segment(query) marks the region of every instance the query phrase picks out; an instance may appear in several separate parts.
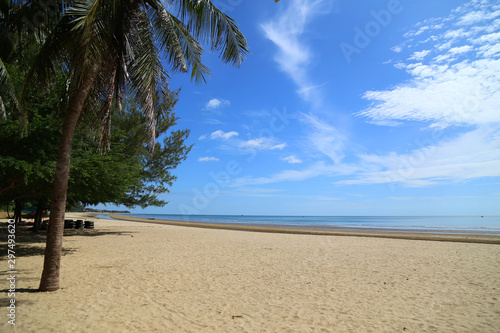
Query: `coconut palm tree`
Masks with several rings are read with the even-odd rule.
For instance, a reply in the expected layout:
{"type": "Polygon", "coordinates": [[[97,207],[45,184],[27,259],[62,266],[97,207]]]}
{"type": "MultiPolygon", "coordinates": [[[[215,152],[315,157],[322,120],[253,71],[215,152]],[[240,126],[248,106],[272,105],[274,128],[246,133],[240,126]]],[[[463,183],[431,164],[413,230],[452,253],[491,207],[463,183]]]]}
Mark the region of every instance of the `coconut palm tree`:
{"type": "Polygon", "coordinates": [[[172,72],[191,72],[191,78],[197,83],[204,82],[209,74],[208,68],[201,63],[202,44],[209,44],[212,50],[219,51],[223,62],[239,66],[248,50],[246,40],[232,19],[220,11],[208,0],[98,0],[79,0],[69,2],[70,6],[64,9],[64,14],[44,43],[28,75],[27,84],[48,83],[53,74],[62,69],[68,72],[68,101],[57,160],[52,194],[51,211],[43,271],[39,289],[43,291],[56,291],[59,287],[59,279],[67,188],[73,135],[81,115],[96,112],[101,122],[101,141],[105,148],[109,140],[110,116],[113,109],[120,109],[122,97],[131,95],[142,108],[148,120],[150,147],[154,148],[156,107],[165,99],[170,98],[168,87],[168,74],[162,63],[163,58],[172,72]]]}
{"type": "Polygon", "coordinates": [[[50,2],[42,0],[0,0],[0,115],[0,119],[5,119],[7,116],[7,110],[4,103],[9,104],[8,110],[11,116],[15,116],[19,121],[19,129],[22,134],[26,134],[28,122],[27,117],[22,104],[18,99],[5,64],[7,62],[20,68],[25,68],[27,63],[31,58],[45,38],[48,32],[55,22],[59,20],[64,7],[67,6],[64,0],[51,0],[50,2]]]}

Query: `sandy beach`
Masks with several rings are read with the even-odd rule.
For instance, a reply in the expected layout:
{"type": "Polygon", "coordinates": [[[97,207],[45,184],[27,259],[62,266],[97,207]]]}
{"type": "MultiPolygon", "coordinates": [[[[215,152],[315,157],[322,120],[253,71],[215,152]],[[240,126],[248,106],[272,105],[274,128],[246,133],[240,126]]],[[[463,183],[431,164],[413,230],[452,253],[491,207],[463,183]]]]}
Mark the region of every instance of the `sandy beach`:
{"type": "Polygon", "coordinates": [[[493,244],[372,237],[332,235],[290,234],[197,228],[172,225],[91,218],[95,221],[95,230],[66,230],[61,272],[61,290],[50,293],[37,292],[43,262],[44,236],[40,235],[32,239],[34,243],[26,243],[20,230],[16,250],[16,326],[7,323],[8,288],[6,232],[2,230],[0,242],[2,251],[1,332],[500,332],[500,245],[493,244]]]}

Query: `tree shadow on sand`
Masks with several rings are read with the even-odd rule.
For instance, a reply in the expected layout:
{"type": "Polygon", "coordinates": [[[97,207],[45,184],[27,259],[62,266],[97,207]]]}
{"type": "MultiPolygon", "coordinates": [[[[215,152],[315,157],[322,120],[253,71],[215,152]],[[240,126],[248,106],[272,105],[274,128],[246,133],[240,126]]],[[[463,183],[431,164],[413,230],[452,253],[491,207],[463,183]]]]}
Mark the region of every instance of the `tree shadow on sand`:
{"type": "MultiPolygon", "coordinates": [[[[20,306],[29,306],[34,304],[34,302],[33,301],[25,300],[21,300],[15,299],[15,305],[17,309],[20,306]]],[[[7,298],[4,297],[0,298],[0,306],[2,309],[8,307],[10,304],[12,298],[7,298]]],[[[41,292],[33,289],[29,289],[29,292],[35,293],[36,292],[41,292]]],[[[0,290],[0,293],[8,293],[8,290],[0,290]]],[[[6,314],[7,312],[8,308],[7,310],[6,308],[6,314]]],[[[18,292],[16,289],[16,293],[18,292]]]]}
{"type": "MultiPolygon", "coordinates": [[[[11,275],[8,270],[8,258],[9,250],[13,250],[16,260],[19,258],[34,256],[43,256],[45,253],[46,231],[41,230],[35,234],[29,226],[21,226],[16,229],[16,236],[14,246],[9,247],[7,234],[9,233],[5,229],[0,230],[0,260],[3,261],[5,260],[7,269],[0,270],[0,279],[5,280],[11,275]]],[[[113,231],[94,229],[64,229],[64,238],[76,236],[94,237],[110,235],[123,236],[130,236],[135,232],[123,231],[113,231]]],[[[15,289],[15,293],[35,293],[42,292],[34,288],[15,289]]],[[[68,248],[63,246],[62,255],[65,256],[76,252],[77,248],[68,248]]],[[[11,298],[0,297],[0,307],[7,306],[11,298]]],[[[8,295],[9,289],[0,290],[0,295],[8,295]]],[[[26,306],[30,301],[23,301],[26,306]]],[[[19,304],[16,299],[16,306],[19,304]]]]}
{"type": "MultiPolygon", "coordinates": [[[[0,305],[3,309],[4,305],[6,308],[9,304],[10,306],[11,299],[15,299],[15,306],[17,307],[21,305],[33,305],[34,303],[33,301],[27,300],[19,300],[19,298],[18,297],[14,298],[9,298],[8,296],[10,292],[11,294],[11,290],[7,289],[2,289],[4,290],[0,290],[0,295],[4,295],[8,297],[0,297],[0,305]]],[[[19,294],[38,293],[46,293],[43,291],[38,290],[40,289],[30,288],[21,288],[19,289],[15,289],[15,295],[19,294]]]]}
{"type": "MultiPolygon", "coordinates": [[[[8,244],[8,233],[5,229],[0,231],[0,259],[8,259],[9,250],[13,250],[15,257],[17,258],[42,255],[43,256],[45,252],[46,236],[46,231],[41,230],[35,234],[30,227],[22,226],[17,229],[15,234],[16,236],[14,246],[8,244]]],[[[133,234],[133,232],[125,231],[112,231],[93,229],[64,229],[64,238],[76,236],[94,237],[110,235],[123,236],[129,236],[133,234]]],[[[66,248],[63,246],[62,256],[76,252],[76,249],[66,248]]]]}

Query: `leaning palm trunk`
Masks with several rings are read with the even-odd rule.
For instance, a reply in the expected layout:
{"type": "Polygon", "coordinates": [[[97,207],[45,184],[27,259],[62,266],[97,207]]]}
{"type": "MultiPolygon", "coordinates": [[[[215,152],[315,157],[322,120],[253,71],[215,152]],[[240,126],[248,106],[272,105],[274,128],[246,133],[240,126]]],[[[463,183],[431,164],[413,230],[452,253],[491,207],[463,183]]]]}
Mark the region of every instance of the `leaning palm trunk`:
{"type": "Polygon", "coordinates": [[[179,0],[163,2],[159,0],[106,0],[102,1],[88,0],[74,0],[71,7],[66,9],[63,16],[46,40],[35,60],[28,76],[46,84],[57,68],[68,68],[72,81],[77,86],[75,90],[71,84],[72,98],[66,113],[56,167],[51,204],[51,214],[40,291],[53,291],[59,289],[59,278],[67,187],[73,135],[80,114],[89,112],[103,119],[102,138],[108,139],[110,113],[113,105],[120,109],[122,96],[130,95],[143,109],[147,122],[150,139],[150,150],[154,151],[156,118],[166,111],[156,107],[169,97],[168,74],[163,67],[162,59],[166,61],[174,72],[187,72],[191,68],[191,77],[197,82],[204,82],[209,73],[208,68],[200,62],[203,51],[201,43],[208,43],[213,51],[218,50],[223,61],[239,66],[248,50],[246,40],[234,21],[215,7],[210,0],[179,0]],[[177,16],[166,9],[177,10],[177,16]],[[94,68],[88,64],[97,64],[94,68]]]}
{"type": "Polygon", "coordinates": [[[93,65],[76,90],[71,100],[65,115],[62,132],[62,136],[58,152],[52,196],[51,208],[45,253],[44,266],[39,289],[42,291],[54,291],[59,289],[59,278],[65,215],[66,200],[72,143],[75,129],[86,99],[93,84],[96,78],[98,70],[98,65],[93,65]]]}

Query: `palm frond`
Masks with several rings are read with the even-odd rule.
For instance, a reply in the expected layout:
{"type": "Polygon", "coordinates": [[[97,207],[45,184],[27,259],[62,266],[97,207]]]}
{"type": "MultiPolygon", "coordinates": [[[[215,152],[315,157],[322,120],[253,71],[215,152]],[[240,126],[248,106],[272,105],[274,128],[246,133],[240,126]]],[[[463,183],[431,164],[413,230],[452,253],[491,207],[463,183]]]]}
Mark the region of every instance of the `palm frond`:
{"type": "Polygon", "coordinates": [[[162,7],[152,13],[153,25],[163,52],[165,53],[171,68],[175,70],[187,72],[189,66],[191,69],[191,77],[197,83],[206,82],[206,78],[210,73],[209,69],[201,61],[203,50],[202,46],[193,38],[185,25],[173,15],[162,7]]]}
{"type": "Polygon", "coordinates": [[[67,69],[67,51],[71,44],[74,40],[74,36],[68,31],[68,19],[62,19],[56,26],[48,37],[33,61],[31,67],[26,76],[26,80],[23,92],[23,100],[27,92],[28,85],[40,85],[45,86],[49,84],[54,77],[58,69],[64,70],[67,69]]]}
{"type": "Polygon", "coordinates": [[[7,119],[6,110],[5,105],[4,105],[2,97],[0,95],[0,120],[2,120],[2,121],[7,119]]]}
{"type": "Polygon", "coordinates": [[[108,48],[112,45],[110,25],[113,22],[115,13],[109,10],[109,5],[110,1],[97,0],[93,1],[78,0],[73,2],[73,6],[67,9],[67,17],[71,18],[68,25],[75,41],[69,50],[70,60],[75,67],[80,67],[85,71],[87,66],[91,66],[94,62],[103,62],[106,58],[114,56],[108,48]]]}
{"type": "Polygon", "coordinates": [[[5,107],[3,100],[4,100],[10,104],[14,116],[18,118],[21,132],[24,134],[27,132],[27,116],[24,109],[19,101],[13,84],[10,77],[7,69],[5,65],[0,58],[0,93],[1,103],[4,110],[5,111],[1,112],[6,114],[5,107]]]}
{"type": "MultiPolygon", "coordinates": [[[[117,70],[115,65],[109,79],[109,83],[107,84],[108,92],[101,109],[100,114],[101,122],[100,145],[101,150],[106,150],[106,151],[110,149],[111,129],[111,125],[112,105],[115,94],[115,86],[116,76],[117,70]]],[[[116,66],[116,60],[115,63],[116,66]]]]}
{"type": "Polygon", "coordinates": [[[149,146],[150,150],[154,149],[156,133],[155,124],[155,114],[156,92],[157,87],[163,87],[168,88],[167,75],[161,63],[161,59],[159,50],[156,45],[154,36],[150,28],[148,14],[144,11],[138,11],[134,22],[136,25],[134,30],[138,34],[134,40],[131,40],[131,46],[133,53],[137,55],[131,63],[129,72],[130,74],[130,80],[137,102],[142,106],[147,122],[147,127],[150,140],[149,146]]]}
{"type": "Polygon", "coordinates": [[[49,1],[43,0],[12,0],[4,2],[8,2],[8,15],[5,16],[5,25],[10,33],[15,33],[17,37],[17,53],[18,55],[30,49],[33,44],[42,44],[49,35],[51,30],[63,16],[64,10],[68,5],[68,1],[60,0],[53,0],[49,1]]]}
{"type": "Polygon", "coordinates": [[[207,0],[180,0],[178,3],[180,19],[186,23],[188,28],[199,42],[204,43],[210,43],[211,49],[219,51],[222,59],[225,63],[232,63],[233,65],[240,66],[245,56],[249,51],[246,39],[242,33],[238,28],[236,22],[213,5],[211,1],[207,0]]]}
{"type": "MultiPolygon", "coordinates": [[[[234,21],[215,7],[210,0],[183,0],[173,1],[177,16],[167,10],[160,0],[73,0],[70,7],[65,9],[65,14],[48,37],[35,61],[33,68],[28,75],[30,81],[33,77],[38,81],[51,77],[59,65],[70,72],[69,80],[75,87],[88,70],[97,64],[99,70],[84,106],[84,114],[88,113],[102,120],[101,142],[106,143],[111,110],[113,106],[120,108],[122,97],[126,94],[133,94],[137,103],[141,105],[148,123],[151,150],[155,143],[155,115],[159,112],[157,103],[172,97],[168,85],[168,75],[161,62],[162,57],[167,60],[170,70],[184,72],[191,71],[191,78],[197,83],[205,81],[209,74],[209,69],[202,63],[203,43],[208,43],[212,50],[219,51],[223,61],[239,66],[248,52],[247,42],[234,21]]],[[[35,2],[40,0],[26,0],[35,2]]]]}

